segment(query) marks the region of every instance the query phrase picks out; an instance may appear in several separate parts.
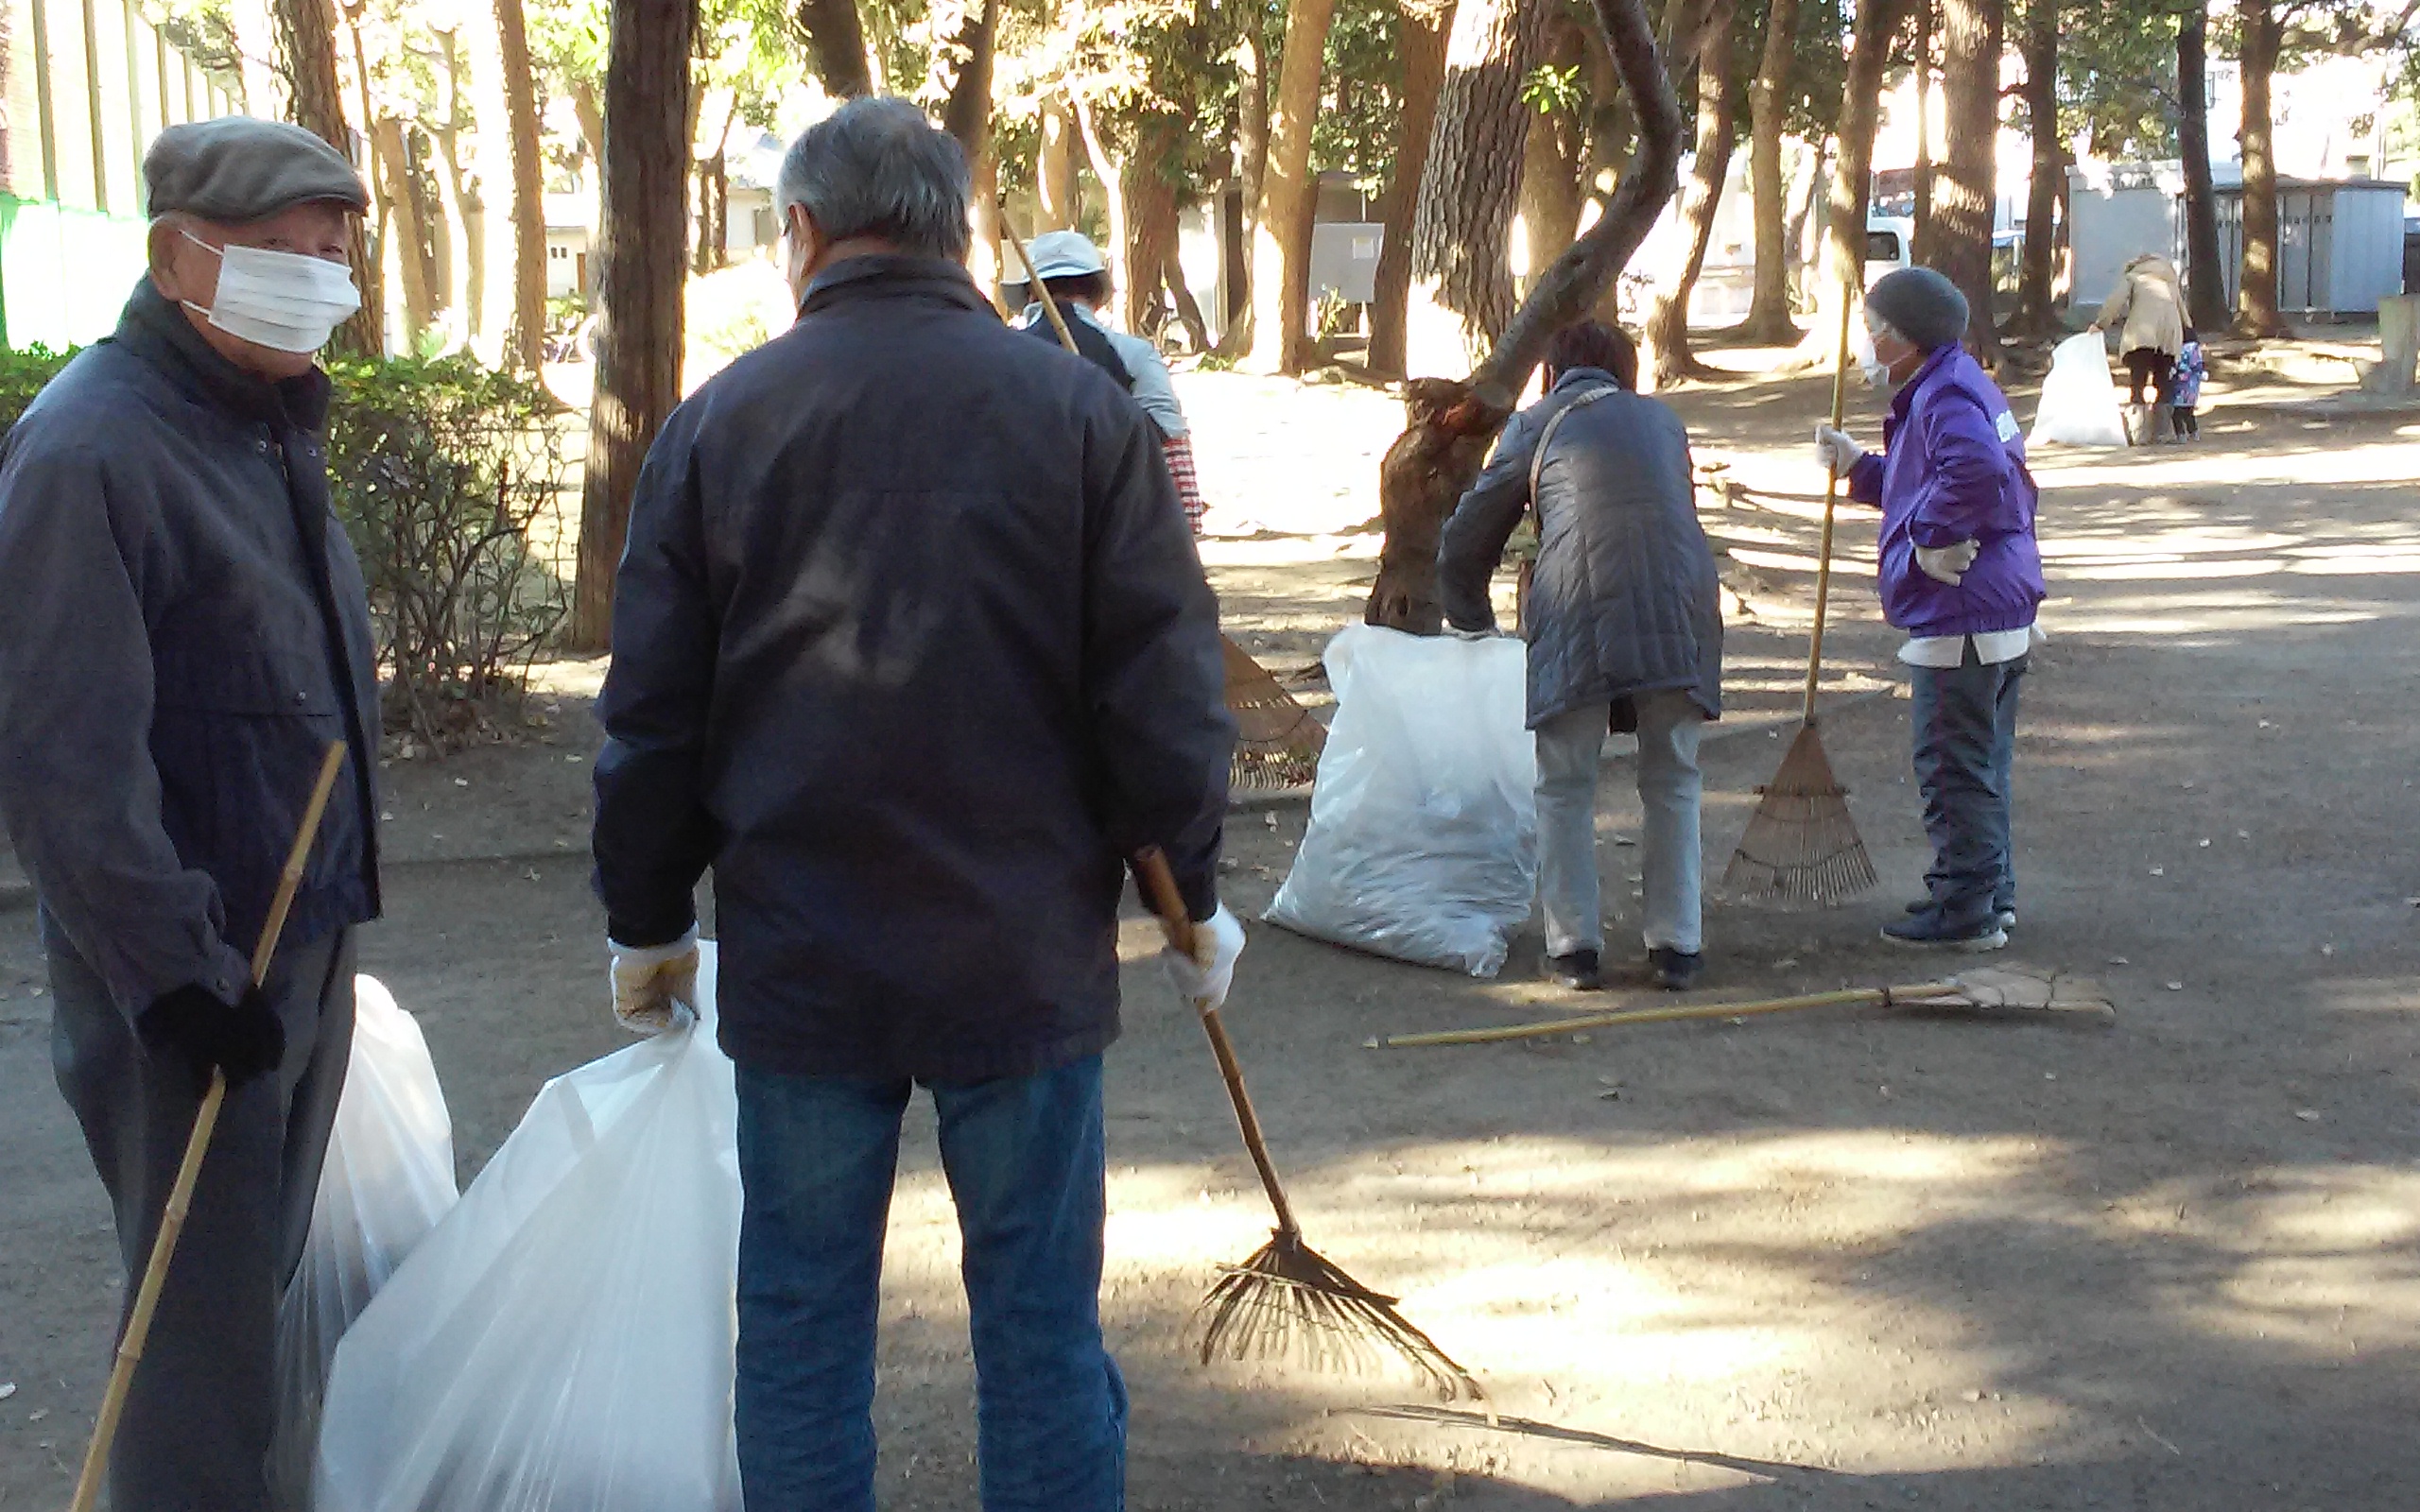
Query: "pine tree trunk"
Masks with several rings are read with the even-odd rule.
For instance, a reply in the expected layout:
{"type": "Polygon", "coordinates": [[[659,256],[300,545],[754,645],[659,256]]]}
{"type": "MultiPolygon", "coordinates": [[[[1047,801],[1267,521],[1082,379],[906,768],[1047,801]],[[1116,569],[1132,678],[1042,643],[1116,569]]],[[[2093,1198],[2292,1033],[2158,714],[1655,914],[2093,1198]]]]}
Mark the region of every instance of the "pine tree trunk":
{"type": "Polygon", "coordinates": [[[1751,178],[1754,201],[1755,265],[1752,306],[1740,333],[1749,341],[1771,345],[1794,344],[1799,338],[1790,301],[1788,185],[1783,164],[1783,138],[1795,64],[1795,43],[1799,0],[1772,0],[1766,20],[1767,31],[1758,71],[1750,88],[1751,135],[1751,178]]]}
{"type": "Polygon", "coordinates": [[[1643,363],[1654,391],[1709,372],[1694,356],[1689,345],[1688,312],[1695,285],[1702,270],[1735,145],[1735,112],[1731,73],[1735,54],[1733,0],[1718,0],[1705,16],[1700,32],[1698,98],[1694,165],[1680,218],[1686,246],[1684,263],[1672,284],[1657,294],[1644,331],[1643,363]]]}
{"type": "Polygon", "coordinates": [[[2059,0],[2027,0],[2026,81],[2024,91],[2031,126],[2031,168],[2024,242],[2020,329],[2034,335],[2051,335],[2061,325],[2054,304],[2055,249],[2054,224],[2066,157],[2059,136],[2057,86],[2059,0]]]}
{"type": "Polygon", "coordinates": [[[1380,494],[1386,532],[1379,571],[1365,610],[1366,622],[1426,634],[1435,634],[1441,624],[1435,579],[1438,539],[1445,519],[1476,475],[1495,437],[1556,332],[1591,313],[1650,231],[1675,191],[1684,124],[1643,0],[1590,0],[1597,23],[1640,120],[1636,147],[1604,213],[1540,278],[1484,362],[1465,380],[1415,379],[1407,388],[1408,425],[1380,464],[1380,494]]]}
{"type": "Polygon", "coordinates": [[[390,117],[378,120],[372,129],[372,159],[391,217],[391,238],[402,284],[403,314],[406,350],[416,352],[434,317],[436,305],[426,235],[406,133],[400,121],[390,117]]]}
{"type": "Polygon", "coordinates": [[[571,641],[580,650],[604,650],[610,646],[615,573],[623,551],[634,486],[647,451],[681,395],[687,173],[690,151],[690,48],[696,23],[695,0],[616,0],[605,79],[606,137],[599,236],[601,327],[584,486],[571,641]]]}
{"type": "Polygon", "coordinates": [[[1837,134],[1838,154],[1828,188],[1826,235],[1828,253],[1817,274],[1818,315],[1789,367],[1829,369],[1834,363],[1841,300],[1861,297],[1872,157],[1882,86],[1893,39],[1904,12],[1905,0],[1871,0],[1858,8],[1837,134]]]}
{"type": "Polygon", "coordinates": [[[1080,218],[1075,133],[1072,116],[1063,98],[1054,94],[1046,103],[1042,111],[1037,172],[1037,232],[1072,228],[1080,218]]]}
{"type": "Polygon", "coordinates": [[[971,165],[989,151],[993,84],[1000,0],[983,0],[979,9],[970,10],[957,41],[966,57],[944,102],[942,128],[960,144],[971,165]]]}
{"type": "Polygon", "coordinates": [[[998,191],[998,162],[996,150],[989,150],[972,165],[971,237],[967,270],[980,290],[997,305],[1005,270],[998,191]]]}
{"type": "Polygon", "coordinates": [[[1242,20],[1244,36],[1235,54],[1238,105],[1232,170],[1238,192],[1232,230],[1221,228],[1226,298],[1225,324],[1216,350],[1227,358],[1239,358],[1251,349],[1253,327],[1252,284],[1258,224],[1269,153],[1269,84],[1268,53],[1260,9],[1249,7],[1242,20]]]}
{"type": "Polygon", "coordinates": [[[2290,334],[2279,308],[2280,230],[2272,105],[2272,85],[2280,48],[2280,29],[2271,0],[2239,0],[2241,92],[2242,256],[2236,326],[2240,335],[2259,338],[2280,337],[2290,334]]]}
{"type": "Polygon", "coordinates": [[[1434,120],[1445,72],[1447,43],[1453,10],[1452,0],[1440,9],[1406,4],[1398,35],[1403,81],[1392,173],[1376,208],[1383,230],[1379,260],[1375,271],[1368,365],[1374,375],[1397,378],[1405,373],[1407,301],[1410,281],[1412,223],[1426,163],[1434,120]]]}
{"type": "Polygon", "coordinates": [[[1309,256],[1317,202],[1317,182],[1310,164],[1312,134],[1319,108],[1325,43],[1334,15],[1335,0],[1290,0],[1279,77],[1270,112],[1269,144],[1259,214],[1253,235],[1252,366],[1256,370],[1294,375],[1303,369],[1307,345],[1309,256]]]}
{"type": "Polygon", "coordinates": [[[499,20],[493,5],[471,7],[462,12],[460,32],[466,50],[474,113],[471,159],[475,177],[479,244],[480,297],[474,312],[475,350],[480,361],[492,367],[508,366],[506,345],[514,323],[518,278],[510,111],[499,20]]]}
{"type": "Polygon", "coordinates": [[[874,94],[861,22],[855,0],[800,0],[793,14],[794,25],[808,52],[813,72],[826,94],[839,100],[874,94]]]}
{"type": "MultiPolygon", "coordinates": [[[[1525,273],[1518,289],[1523,294],[1575,237],[1583,203],[1582,164],[1585,151],[1584,124],[1575,111],[1541,112],[1531,108],[1527,124],[1518,212],[1523,232],[1525,273]]],[[[1584,30],[1570,13],[1557,9],[1548,14],[1545,65],[1560,74],[1586,64],[1584,30]]]]}
{"type": "Polygon", "coordinates": [[[1999,123],[1998,86],[2003,45],[2004,0],[1945,0],[1943,88],[1945,100],[1946,167],[1934,231],[1934,265],[1958,286],[1969,301],[1970,318],[1967,344],[1987,366],[1997,364],[1999,342],[1994,313],[1993,237],[1996,194],[1996,141],[1999,123]]]}
{"type": "Polygon", "coordinates": [[[1175,187],[1165,177],[1164,166],[1183,152],[1185,118],[1154,112],[1139,125],[1134,151],[1126,167],[1121,186],[1126,201],[1127,240],[1123,246],[1122,322],[1126,332],[1144,335],[1150,313],[1167,281],[1167,270],[1178,245],[1179,211],[1175,187]]]}
{"type": "Polygon", "coordinates": [[[1413,220],[1411,284],[1407,319],[1408,370],[1415,374],[1466,371],[1488,352],[1514,312],[1514,294],[1509,265],[1509,237],[1525,152],[1529,109],[1520,97],[1523,84],[1540,58],[1548,0],[1461,0],[1448,45],[1447,67],[1413,220]]]}
{"type": "Polygon", "coordinates": [[[1130,225],[1126,183],[1128,164],[1120,161],[1103,132],[1098,113],[1088,101],[1080,98],[1076,103],[1076,115],[1081,139],[1096,178],[1103,189],[1111,251],[1108,255],[1114,282],[1121,293],[1126,286],[1128,270],[1122,250],[1130,246],[1130,225]]]}
{"type": "Polygon", "coordinates": [[[1207,324],[1197,299],[1187,284],[1176,239],[1171,237],[1164,268],[1164,277],[1179,320],[1184,325],[1195,352],[1206,352],[1210,345],[1207,324]]]}
{"type": "Polygon", "coordinates": [[[1912,179],[1913,191],[1911,261],[1930,266],[1933,257],[1935,181],[1931,144],[1931,116],[1930,104],[1935,0],[1916,0],[1912,54],[1916,87],[1916,157],[1912,179]]]}
{"type": "MultiPolygon", "coordinates": [[[[353,160],[353,148],[340,91],[335,38],[336,14],[330,0],[275,0],[274,19],[286,77],[291,89],[292,119],[353,160]]],[[[363,299],[360,310],[336,334],[330,350],[354,357],[376,358],[385,356],[382,282],[370,250],[368,230],[360,216],[351,224],[348,261],[363,299]]]]}
{"type": "Polygon", "coordinates": [[[2179,136],[2186,192],[2187,307],[2190,320],[2200,332],[2215,333],[2226,326],[2225,274],[2219,247],[2216,200],[2209,148],[2206,51],[2207,14],[2202,4],[2188,4],[2182,14],[2178,40],[2179,136]]]}
{"type": "Polygon", "coordinates": [[[543,146],[522,0],[494,0],[510,139],[514,269],[512,324],[503,351],[508,367],[535,373],[543,364],[546,314],[546,244],[544,220],[543,146]]]}
{"type": "Polygon", "coordinates": [[[435,33],[440,46],[440,66],[435,70],[439,90],[440,119],[428,127],[439,154],[438,182],[443,208],[439,219],[444,233],[441,286],[451,335],[464,343],[477,335],[484,282],[482,210],[467,193],[460,144],[461,125],[467,112],[463,104],[463,75],[467,72],[456,34],[450,30],[435,33]]]}

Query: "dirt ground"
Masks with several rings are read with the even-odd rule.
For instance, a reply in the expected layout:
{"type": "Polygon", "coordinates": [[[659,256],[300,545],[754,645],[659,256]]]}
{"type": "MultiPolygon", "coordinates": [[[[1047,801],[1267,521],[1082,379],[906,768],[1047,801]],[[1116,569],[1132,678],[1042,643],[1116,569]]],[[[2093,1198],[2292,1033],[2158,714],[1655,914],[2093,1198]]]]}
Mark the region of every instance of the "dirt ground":
{"type": "MultiPolygon", "coordinates": [[[[1492,984],[1357,956],[1255,924],[1229,1018],[1313,1243],[1384,1291],[1484,1380],[1498,1418],[1422,1400],[1406,1383],[1194,1362],[1190,1310],[1219,1263],[1252,1250],[1268,1224],[1198,1030],[1146,965],[1130,968],[1128,1035],[1111,1057],[1110,1332],[1132,1385],[1132,1503],[1140,1508],[1987,1508],[2286,1509],[2408,1506],[2420,1478],[2420,1199],[2413,815],[2420,686],[2420,419],[2264,378],[2218,394],[2197,449],[2037,455],[2054,595],[2025,696],[2017,821],[2023,916],[2010,957],[2100,977],[2119,1009],[2114,1030],[1857,1010],[1627,1030],[1483,1050],[1370,1051],[1370,1038],[1647,1000],[1635,988],[1582,1001],[1539,985],[1534,933],[1492,984]]],[[[364,936],[364,961],[423,1022],[448,1091],[466,1178],[505,1137],[543,1078],[621,1043],[603,1010],[600,929],[582,859],[593,664],[551,668],[540,742],[389,769],[390,918],[364,936]]],[[[31,913],[0,913],[0,1508],[60,1505],[98,1394],[119,1280],[100,1192],[48,1076],[46,1005],[31,913]]],[[[1288,671],[1353,616],[1374,561],[1371,463],[1397,413],[1382,394],[1188,377],[1221,538],[1204,550],[1239,632],[1288,671]]],[[[1746,603],[1730,643],[1742,715],[1706,748],[1708,873],[1717,875],[1775,760],[1802,645],[1814,382],[1738,381],[1679,395],[1701,449],[1742,490],[1706,514],[1746,603]]],[[[1886,885],[1850,908],[1793,917],[1712,907],[1706,1002],[1926,976],[1874,932],[1917,886],[1924,860],[1888,634],[1868,621],[1843,630],[1827,740],[1886,885]]],[[[973,1508],[971,1375],[948,1204],[921,1104],[892,1224],[880,1386],[887,1507],[973,1508]]],[[[1307,817],[1297,804],[1235,816],[1228,896],[1249,917],[1268,902],[1307,817]]],[[[1609,762],[1600,821],[1617,939],[1629,938],[1635,803],[1620,759],[1609,762]]]]}

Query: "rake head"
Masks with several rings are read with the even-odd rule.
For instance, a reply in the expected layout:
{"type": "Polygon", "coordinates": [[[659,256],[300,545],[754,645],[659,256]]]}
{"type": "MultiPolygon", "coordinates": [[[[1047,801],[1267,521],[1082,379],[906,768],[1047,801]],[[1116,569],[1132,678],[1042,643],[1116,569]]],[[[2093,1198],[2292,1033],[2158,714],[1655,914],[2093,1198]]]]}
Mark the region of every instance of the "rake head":
{"type": "Polygon", "coordinates": [[[1851,816],[1844,789],[1836,779],[1813,721],[1802,724],[1772,782],[1768,784],[1723,877],[1723,890],[1739,901],[1789,907],[1819,907],[1838,904],[1877,885],[1879,879],[1851,816]]]}
{"type": "Polygon", "coordinates": [[[1221,636],[1225,661],[1225,703],[1237,721],[1238,735],[1231,765],[1231,786],[1249,790],[1280,791],[1312,785],[1326,736],[1326,729],[1240,646],[1221,636]]]}
{"type": "Polygon", "coordinates": [[[1235,1360],[1294,1357],[1318,1369],[1367,1374],[1392,1355],[1409,1365],[1423,1383],[1449,1400],[1463,1396],[1479,1400],[1484,1395],[1473,1377],[1396,1310],[1397,1299],[1370,1290],[1305,1245],[1299,1234],[1280,1228],[1270,1242],[1241,1264],[1226,1268],[1201,1306],[1206,1321],[1200,1352],[1204,1365],[1220,1352],[1235,1360]]]}

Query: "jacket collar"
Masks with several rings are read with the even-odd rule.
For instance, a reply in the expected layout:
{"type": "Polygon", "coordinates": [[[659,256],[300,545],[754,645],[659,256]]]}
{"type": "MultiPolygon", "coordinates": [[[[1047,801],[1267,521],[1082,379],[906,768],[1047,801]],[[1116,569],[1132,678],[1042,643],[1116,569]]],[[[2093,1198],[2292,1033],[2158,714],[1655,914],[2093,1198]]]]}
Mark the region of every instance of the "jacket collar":
{"type": "Polygon", "coordinates": [[[848,259],[824,269],[810,283],[801,305],[801,316],[813,314],[839,303],[868,299],[912,297],[931,298],[973,311],[991,311],[992,307],[976,287],[965,266],[946,260],[900,254],[879,254],[848,259]]]}
{"type": "Polygon", "coordinates": [[[1946,374],[1965,353],[1962,344],[1952,342],[1936,349],[1926,361],[1893,397],[1890,413],[1893,425],[1906,420],[1919,390],[1946,374]]]}
{"type": "Polygon", "coordinates": [[[1577,367],[1559,373],[1553,391],[1576,390],[1607,387],[1621,387],[1619,381],[1610,372],[1597,367],[1577,367]]]}
{"type": "Polygon", "coordinates": [[[161,295],[147,274],[142,277],[125,308],[114,339],[120,345],[157,367],[187,393],[212,404],[241,421],[268,424],[277,429],[324,430],[328,415],[332,387],[325,373],[317,368],[297,378],[275,383],[243,370],[208,343],[181,307],[161,295]]]}

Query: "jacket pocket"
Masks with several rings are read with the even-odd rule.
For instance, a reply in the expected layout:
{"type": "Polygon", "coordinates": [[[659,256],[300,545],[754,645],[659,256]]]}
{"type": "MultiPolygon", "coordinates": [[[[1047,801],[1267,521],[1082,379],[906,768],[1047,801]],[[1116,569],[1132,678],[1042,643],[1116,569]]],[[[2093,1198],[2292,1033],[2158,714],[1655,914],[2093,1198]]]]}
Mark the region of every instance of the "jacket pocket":
{"type": "Polygon", "coordinates": [[[250,716],[322,717],[340,715],[341,709],[331,677],[327,655],[315,627],[307,646],[219,643],[199,654],[156,647],[154,701],[157,708],[193,713],[250,716]]]}

